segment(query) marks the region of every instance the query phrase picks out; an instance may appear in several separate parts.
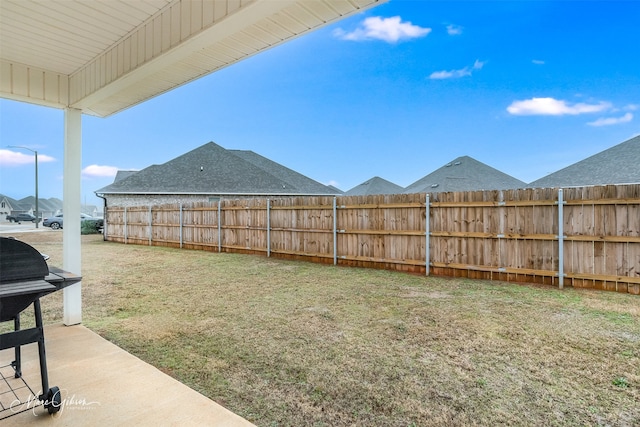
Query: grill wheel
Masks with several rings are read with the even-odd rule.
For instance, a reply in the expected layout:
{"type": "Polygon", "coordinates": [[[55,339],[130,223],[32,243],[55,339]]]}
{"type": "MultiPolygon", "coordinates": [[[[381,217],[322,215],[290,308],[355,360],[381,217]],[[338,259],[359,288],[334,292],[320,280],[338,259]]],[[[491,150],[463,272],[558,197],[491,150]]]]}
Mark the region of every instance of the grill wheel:
{"type": "Polygon", "coordinates": [[[45,407],[48,411],[49,415],[60,411],[62,403],[61,394],[59,387],[55,386],[48,390],[46,397],[45,403],[45,407]]]}

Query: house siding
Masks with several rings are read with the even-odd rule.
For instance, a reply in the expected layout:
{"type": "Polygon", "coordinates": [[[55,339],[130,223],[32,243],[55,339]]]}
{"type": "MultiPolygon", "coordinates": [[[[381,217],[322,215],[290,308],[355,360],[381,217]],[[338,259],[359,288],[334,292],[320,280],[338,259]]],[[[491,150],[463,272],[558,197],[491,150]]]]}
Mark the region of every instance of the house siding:
{"type": "Polygon", "coordinates": [[[270,195],[244,195],[240,194],[236,195],[229,194],[225,195],[208,194],[198,195],[181,195],[177,194],[155,195],[132,195],[110,194],[103,195],[107,201],[107,206],[129,207],[148,206],[171,204],[189,204],[205,202],[215,202],[220,199],[239,199],[260,197],[265,198],[271,198],[288,197],[293,195],[288,194],[270,195]]]}
{"type": "Polygon", "coordinates": [[[209,202],[211,198],[217,197],[213,195],[177,195],[169,194],[167,195],[105,195],[107,202],[107,206],[131,207],[138,206],[158,205],[169,204],[176,204],[181,203],[185,204],[203,202],[209,202]]]}

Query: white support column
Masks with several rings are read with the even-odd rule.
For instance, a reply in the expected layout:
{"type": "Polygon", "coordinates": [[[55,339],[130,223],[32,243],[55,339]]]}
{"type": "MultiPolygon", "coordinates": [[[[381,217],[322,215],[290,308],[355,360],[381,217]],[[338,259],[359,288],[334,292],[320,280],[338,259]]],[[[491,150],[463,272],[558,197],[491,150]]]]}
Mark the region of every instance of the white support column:
{"type": "MultiPolygon", "coordinates": [[[[64,167],[63,178],[63,212],[64,216],[63,239],[63,269],[79,275],[82,275],[81,248],[81,223],[80,219],[81,207],[81,148],[82,144],[81,131],[81,110],[65,109],[64,167]]],[[[63,323],[68,326],[81,323],[82,319],[81,288],[81,282],[63,289],[64,301],[63,323]]]]}

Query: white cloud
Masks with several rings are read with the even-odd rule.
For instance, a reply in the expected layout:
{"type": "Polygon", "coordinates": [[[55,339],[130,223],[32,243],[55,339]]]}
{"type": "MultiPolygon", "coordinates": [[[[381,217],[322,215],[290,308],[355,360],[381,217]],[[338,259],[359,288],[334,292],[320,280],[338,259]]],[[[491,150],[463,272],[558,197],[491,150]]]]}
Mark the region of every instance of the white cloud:
{"type": "Polygon", "coordinates": [[[618,107],[614,108],[612,108],[610,112],[612,113],[616,113],[624,111],[624,112],[635,111],[640,107],[639,105],[635,104],[629,104],[619,108],[618,107]]]}
{"type": "Polygon", "coordinates": [[[467,76],[471,76],[473,71],[482,69],[486,62],[476,60],[473,66],[468,66],[461,69],[446,71],[442,71],[434,72],[428,77],[431,79],[440,79],[459,78],[467,76]]]}
{"type": "Polygon", "coordinates": [[[101,177],[115,177],[119,168],[112,166],[91,165],[86,167],[82,171],[82,176],[86,178],[101,177]]]}
{"type": "Polygon", "coordinates": [[[462,34],[463,30],[463,27],[458,25],[450,24],[446,26],[447,30],[447,33],[450,35],[458,35],[462,34]]]}
{"type": "Polygon", "coordinates": [[[526,100],[515,101],[507,107],[507,111],[511,114],[516,115],[551,115],[555,116],[568,115],[577,115],[587,113],[594,113],[604,111],[611,108],[611,104],[607,102],[600,102],[596,104],[578,103],[571,104],[563,100],[558,100],[548,97],[543,98],[533,98],[526,100]]]}
{"type": "MultiPolygon", "coordinates": [[[[34,164],[34,155],[30,153],[15,152],[10,150],[4,149],[0,149],[0,165],[5,166],[18,166],[28,164],[34,164]]],[[[52,162],[57,160],[49,155],[38,154],[38,163],[52,162]]]]}
{"type": "Polygon", "coordinates": [[[395,43],[401,40],[413,39],[425,36],[431,32],[431,28],[427,28],[414,25],[410,22],[402,22],[400,15],[391,18],[373,17],[366,18],[353,32],[347,32],[341,29],[334,30],[333,34],[337,37],[346,40],[356,41],[371,40],[382,40],[391,43],[395,43]]]}
{"type": "Polygon", "coordinates": [[[588,125],[597,127],[604,126],[613,125],[622,123],[626,123],[630,122],[633,118],[633,113],[625,113],[622,117],[600,118],[592,122],[587,123],[588,125]]]}
{"type": "Polygon", "coordinates": [[[532,62],[533,64],[540,65],[544,65],[545,63],[545,61],[543,60],[533,59],[532,62]]]}

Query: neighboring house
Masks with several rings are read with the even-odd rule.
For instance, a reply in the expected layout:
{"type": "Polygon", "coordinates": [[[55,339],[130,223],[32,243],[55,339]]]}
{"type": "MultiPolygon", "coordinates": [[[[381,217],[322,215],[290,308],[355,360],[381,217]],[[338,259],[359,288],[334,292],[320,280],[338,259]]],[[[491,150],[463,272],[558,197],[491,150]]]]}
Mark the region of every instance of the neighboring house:
{"type": "Polygon", "coordinates": [[[132,206],[174,203],[185,203],[214,201],[223,198],[253,197],[258,196],[268,197],[312,195],[336,195],[335,191],[328,187],[251,151],[237,150],[228,150],[212,142],[206,144],[161,165],[153,165],[127,176],[121,176],[110,185],[96,191],[97,196],[105,198],[106,206],[132,206]]]}
{"type": "MultiPolygon", "coordinates": [[[[43,218],[46,218],[50,216],[54,216],[61,213],[63,204],[62,200],[57,198],[52,198],[48,199],[40,199],[38,208],[41,213],[43,218]]],[[[34,198],[31,203],[32,203],[35,209],[34,198]]]]}
{"type": "MultiPolygon", "coordinates": [[[[35,197],[31,195],[20,200],[16,200],[0,194],[0,220],[5,220],[6,216],[10,214],[27,213],[35,215],[35,197]]],[[[62,212],[62,200],[55,198],[44,199],[40,198],[38,200],[38,209],[42,217],[54,216],[62,212]]]]}
{"type": "Polygon", "coordinates": [[[376,176],[356,186],[344,193],[345,196],[373,195],[392,194],[399,194],[403,192],[404,188],[398,185],[377,176],[376,176]]]}
{"type": "MultiPolygon", "coordinates": [[[[46,218],[52,216],[54,216],[62,212],[62,200],[55,198],[46,199],[38,198],[38,210],[42,218],[46,218]]],[[[35,215],[35,196],[29,196],[24,198],[19,201],[22,211],[30,213],[35,215]]]]}
{"type": "Polygon", "coordinates": [[[590,186],[595,185],[622,184],[635,184],[640,183],[640,136],[635,137],[601,152],[530,183],[526,187],[537,188],[590,186]]]}
{"type": "Polygon", "coordinates": [[[0,195],[0,220],[5,220],[6,216],[11,214],[14,209],[14,207],[12,207],[17,205],[17,201],[6,196],[2,195],[0,195]]]}
{"type": "Polygon", "coordinates": [[[81,205],[81,213],[82,213],[95,217],[103,217],[103,211],[100,209],[95,205],[81,205]]]}
{"type": "Polygon", "coordinates": [[[525,187],[526,183],[474,159],[468,156],[463,156],[457,158],[438,169],[415,182],[404,189],[403,193],[407,194],[414,193],[456,192],[486,190],[501,190],[521,188],[525,187]]]}
{"type": "MultiPolygon", "coordinates": [[[[7,215],[11,214],[26,213],[35,215],[35,197],[31,195],[20,200],[16,200],[0,194],[0,220],[4,221],[7,215]]],[[[61,214],[63,209],[63,200],[56,198],[52,198],[46,199],[38,198],[38,209],[43,219],[55,216],[61,214]]],[[[102,216],[102,211],[98,209],[95,205],[81,205],[81,212],[93,216],[102,216]]]]}

